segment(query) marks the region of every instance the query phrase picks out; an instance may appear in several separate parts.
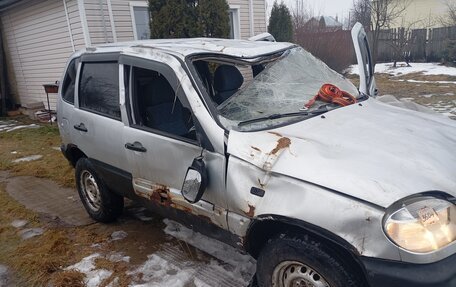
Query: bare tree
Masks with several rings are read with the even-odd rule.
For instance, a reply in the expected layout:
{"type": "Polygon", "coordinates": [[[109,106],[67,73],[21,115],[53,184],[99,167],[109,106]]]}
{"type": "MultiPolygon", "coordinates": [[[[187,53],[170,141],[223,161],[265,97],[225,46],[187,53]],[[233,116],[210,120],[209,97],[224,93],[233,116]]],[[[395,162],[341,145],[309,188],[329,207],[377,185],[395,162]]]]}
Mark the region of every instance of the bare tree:
{"type": "Polygon", "coordinates": [[[371,25],[371,0],[354,0],[353,4],[353,8],[350,13],[349,22],[350,27],[354,27],[353,26],[356,22],[360,22],[366,29],[370,29],[371,25]]]}
{"type": "Polygon", "coordinates": [[[303,28],[304,26],[311,17],[306,4],[304,0],[296,0],[294,7],[292,10],[292,19],[293,27],[294,31],[296,31],[303,28]]]}
{"type": "Polygon", "coordinates": [[[410,3],[410,0],[354,0],[353,12],[355,20],[361,22],[366,28],[370,26],[370,30],[372,31],[372,51],[374,64],[377,60],[379,39],[383,29],[388,29],[403,15],[410,3]]]}
{"type": "Polygon", "coordinates": [[[445,4],[446,8],[446,15],[443,17],[441,17],[440,21],[443,26],[456,26],[456,0],[446,0],[445,4]]]}
{"type": "Polygon", "coordinates": [[[412,45],[417,35],[413,33],[413,29],[417,26],[421,27],[425,26],[424,20],[420,20],[408,23],[404,23],[402,20],[401,28],[393,29],[389,32],[392,34],[391,40],[386,43],[393,49],[393,56],[394,62],[393,67],[396,68],[397,66],[397,62],[404,60],[408,66],[410,66],[409,62],[411,58],[411,49],[412,45]]]}
{"type": "Polygon", "coordinates": [[[410,0],[374,0],[370,2],[371,10],[371,15],[372,19],[371,24],[371,28],[373,35],[372,39],[373,49],[373,60],[375,64],[377,60],[379,39],[380,38],[381,30],[390,28],[403,14],[406,10],[410,3],[410,0]]]}
{"type": "Polygon", "coordinates": [[[310,19],[317,15],[315,9],[316,8],[309,4],[310,3],[306,0],[295,0],[295,5],[291,6],[293,7],[291,11],[292,16],[293,28],[295,33],[302,30],[306,29],[306,25],[310,19]]]}

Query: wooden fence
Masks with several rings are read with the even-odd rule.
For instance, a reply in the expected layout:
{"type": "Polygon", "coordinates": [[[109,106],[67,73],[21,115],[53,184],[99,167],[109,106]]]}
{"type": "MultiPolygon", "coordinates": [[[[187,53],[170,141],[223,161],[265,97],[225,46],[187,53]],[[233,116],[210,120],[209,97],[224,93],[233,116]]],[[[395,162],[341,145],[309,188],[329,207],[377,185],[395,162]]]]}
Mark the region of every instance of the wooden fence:
{"type": "MultiPolygon", "coordinates": [[[[450,40],[456,40],[456,26],[452,27],[448,27],[429,29],[408,29],[402,28],[396,29],[382,30],[379,40],[377,62],[388,62],[396,60],[404,61],[406,55],[410,61],[440,61],[444,56],[447,45],[450,40]]],[[[317,31],[295,31],[295,42],[325,62],[332,68],[338,71],[341,71],[350,65],[356,63],[356,58],[353,47],[350,31],[340,30],[331,32],[317,31]]],[[[372,42],[373,32],[368,32],[370,43],[372,48],[372,42]]]]}
{"type": "MultiPolygon", "coordinates": [[[[409,55],[411,61],[440,61],[444,56],[449,41],[456,40],[456,26],[451,27],[447,27],[428,29],[416,29],[410,30],[402,28],[398,29],[383,30],[380,34],[378,49],[378,55],[377,60],[380,62],[392,61],[395,59],[400,58],[401,55],[397,55],[398,51],[398,46],[404,45],[400,51],[403,55],[409,55]]],[[[372,40],[372,33],[369,34],[372,40]]]]}

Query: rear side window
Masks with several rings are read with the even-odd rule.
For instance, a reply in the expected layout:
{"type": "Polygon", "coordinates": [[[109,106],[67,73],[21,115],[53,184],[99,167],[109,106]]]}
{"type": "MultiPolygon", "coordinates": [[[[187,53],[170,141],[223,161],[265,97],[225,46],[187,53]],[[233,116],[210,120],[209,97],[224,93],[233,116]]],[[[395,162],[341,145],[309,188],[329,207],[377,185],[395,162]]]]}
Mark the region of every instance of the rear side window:
{"type": "Polygon", "coordinates": [[[84,63],[82,69],[79,94],[79,102],[80,108],[87,110],[116,119],[120,120],[121,116],[120,112],[119,95],[119,79],[118,64],[115,62],[102,62],[93,63],[84,63]]]}
{"type": "Polygon", "coordinates": [[[75,86],[76,80],[77,68],[79,61],[79,59],[73,59],[70,63],[67,70],[65,75],[64,80],[62,87],[62,96],[63,100],[71,104],[74,104],[75,86]]]}

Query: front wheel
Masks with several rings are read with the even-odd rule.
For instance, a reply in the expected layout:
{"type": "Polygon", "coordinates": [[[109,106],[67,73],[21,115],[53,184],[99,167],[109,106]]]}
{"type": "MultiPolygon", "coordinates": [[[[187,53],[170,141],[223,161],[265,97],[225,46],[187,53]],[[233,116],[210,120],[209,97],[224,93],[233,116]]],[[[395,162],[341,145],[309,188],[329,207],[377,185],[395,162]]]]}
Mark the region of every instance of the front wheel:
{"type": "Polygon", "coordinates": [[[355,287],[359,287],[363,286],[360,276],[347,260],[342,259],[340,255],[329,247],[322,243],[314,240],[307,236],[290,236],[282,235],[269,241],[263,248],[257,262],[257,279],[259,287],[355,287]]]}
{"type": "Polygon", "coordinates": [[[77,161],[75,172],[77,188],[79,195],[84,206],[90,217],[97,221],[106,223],[114,221],[123,212],[124,201],[122,196],[113,193],[109,191],[102,179],[97,174],[91,162],[86,158],[82,158],[77,161]]]}

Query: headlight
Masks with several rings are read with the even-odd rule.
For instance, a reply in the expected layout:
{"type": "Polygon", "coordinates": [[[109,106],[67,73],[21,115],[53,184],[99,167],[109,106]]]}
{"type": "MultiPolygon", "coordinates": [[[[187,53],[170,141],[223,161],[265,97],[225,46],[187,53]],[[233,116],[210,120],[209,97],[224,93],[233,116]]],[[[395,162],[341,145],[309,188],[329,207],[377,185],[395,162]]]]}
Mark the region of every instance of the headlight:
{"type": "Polygon", "coordinates": [[[419,253],[427,253],[441,248],[451,243],[456,240],[456,206],[452,203],[445,200],[430,197],[414,198],[408,202],[403,204],[400,208],[390,214],[384,222],[385,232],[390,239],[399,246],[409,251],[419,253]]]}

